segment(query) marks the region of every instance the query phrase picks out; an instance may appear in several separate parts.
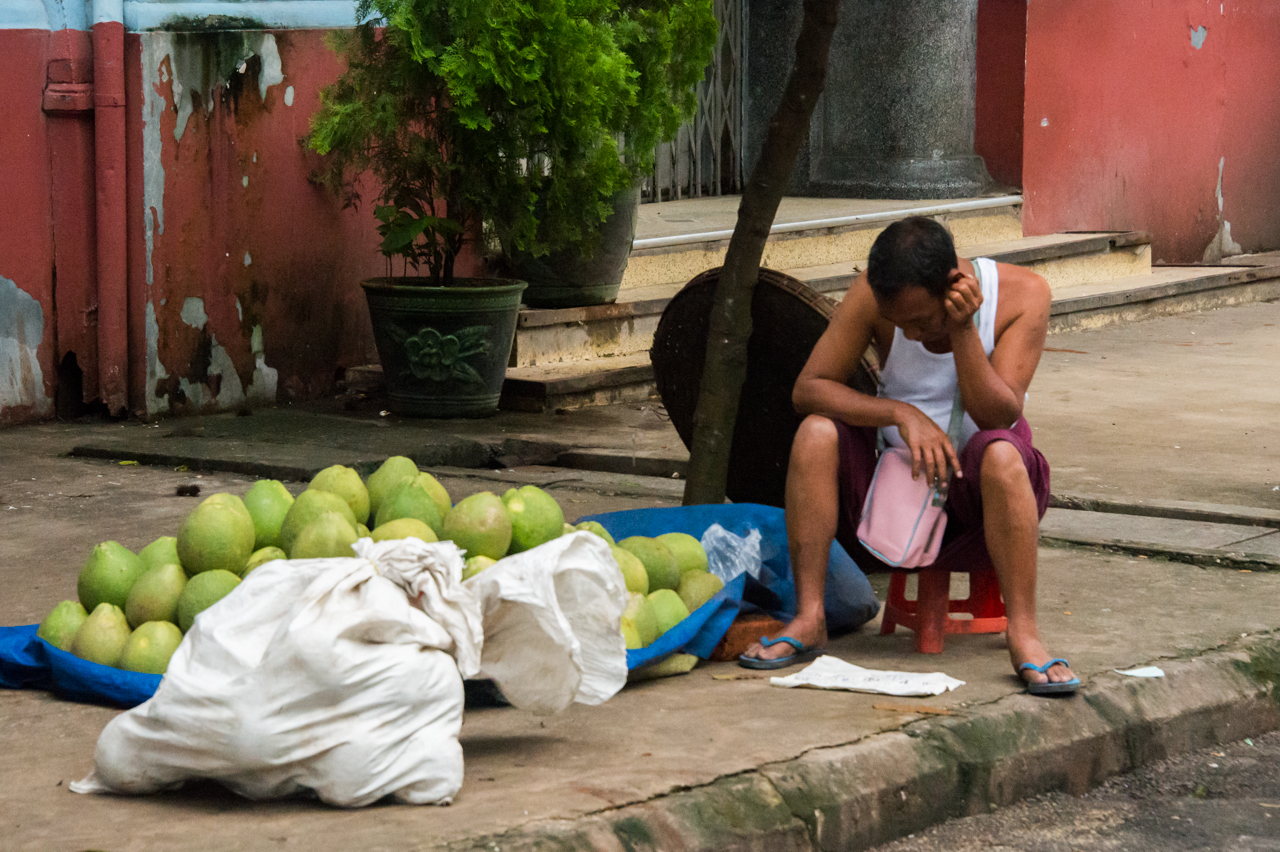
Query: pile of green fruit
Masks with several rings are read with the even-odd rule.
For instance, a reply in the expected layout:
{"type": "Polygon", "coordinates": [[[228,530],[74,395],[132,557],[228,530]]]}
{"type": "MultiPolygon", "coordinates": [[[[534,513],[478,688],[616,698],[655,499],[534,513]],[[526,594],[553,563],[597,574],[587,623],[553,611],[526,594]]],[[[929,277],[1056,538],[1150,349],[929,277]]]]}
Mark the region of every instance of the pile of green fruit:
{"type": "Polygon", "coordinates": [[[673,532],[654,537],[632,536],[615,544],[599,524],[589,522],[597,533],[609,540],[631,597],[622,618],[621,628],[628,649],[644,648],[689,616],[723,588],[720,578],[709,572],[707,555],[698,539],[685,533],[673,532]]]}
{"type": "Polygon", "coordinates": [[[208,497],[186,518],[176,536],[161,536],[135,554],[113,540],[96,546],[80,570],[77,599],[59,602],[41,624],[36,634],[56,647],[90,661],[135,672],[161,674],[198,614],[228,594],[252,570],[272,560],[354,556],[352,545],[363,536],[378,541],[416,537],[427,542],[451,540],[466,553],[464,581],[509,554],[523,552],[569,532],[586,529],[609,541],[632,599],[621,624],[628,648],[645,646],[714,595],[723,584],[706,570],[707,556],[695,538],[675,532],[653,539],[633,537],[616,544],[599,523],[566,524],[561,508],[549,494],[532,485],[509,489],[501,498],[489,491],[471,495],[454,505],[442,483],[404,456],[388,458],[365,482],[354,469],[338,465],[323,469],[295,499],[279,480],[257,480],[241,498],[224,492],[208,497]]]}

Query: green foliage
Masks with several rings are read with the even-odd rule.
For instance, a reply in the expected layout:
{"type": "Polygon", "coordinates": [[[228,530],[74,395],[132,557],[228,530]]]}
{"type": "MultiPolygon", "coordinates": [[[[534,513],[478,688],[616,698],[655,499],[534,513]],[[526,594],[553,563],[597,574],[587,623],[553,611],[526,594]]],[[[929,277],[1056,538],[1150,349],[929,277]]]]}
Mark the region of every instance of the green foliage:
{"type": "Polygon", "coordinates": [[[656,143],[671,138],[697,106],[693,89],[711,58],[717,33],[710,0],[362,0],[357,14],[365,23],[334,37],[333,46],[347,59],[347,71],[324,91],[307,143],[317,152],[331,155],[321,176],[326,183],[357,200],[356,182],[366,170],[378,182],[380,204],[375,208],[384,255],[426,268],[434,283],[451,283],[454,260],[469,239],[487,225],[506,247],[537,256],[574,244],[589,246],[610,211],[607,200],[651,170],[656,143]]]}

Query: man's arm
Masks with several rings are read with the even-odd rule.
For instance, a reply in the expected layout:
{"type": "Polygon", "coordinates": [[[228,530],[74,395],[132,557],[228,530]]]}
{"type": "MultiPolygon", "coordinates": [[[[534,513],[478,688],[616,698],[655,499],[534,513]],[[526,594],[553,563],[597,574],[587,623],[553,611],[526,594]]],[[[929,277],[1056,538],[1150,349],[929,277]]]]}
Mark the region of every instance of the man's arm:
{"type": "Polygon", "coordinates": [[[966,410],[980,429],[1008,428],[1021,416],[1026,393],[1039,362],[1046,337],[1051,301],[1050,287],[1041,276],[1017,266],[998,264],[1000,291],[996,320],[996,344],[989,360],[972,319],[982,300],[980,288],[973,276],[958,274],[945,303],[962,398],[966,410]]]}
{"type": "Polygon", "coordinates": [[[837,309],[827,329],[820,338],[795,384],[792,399],[796,411],[802,415],[818,414],[856,426],[885,426],[893,423],[887,401],[861,393],[848,385],[863,355],[872,342],[878,311],[864,272],[857,277],[837,309]]]}

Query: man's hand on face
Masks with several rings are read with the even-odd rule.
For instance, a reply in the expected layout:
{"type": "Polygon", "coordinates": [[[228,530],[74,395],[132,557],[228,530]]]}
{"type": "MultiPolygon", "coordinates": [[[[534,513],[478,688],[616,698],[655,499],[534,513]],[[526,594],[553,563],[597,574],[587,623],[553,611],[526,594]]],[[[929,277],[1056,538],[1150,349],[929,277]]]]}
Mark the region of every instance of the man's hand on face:
{"type": "Polygon", "coordinates": [[[949,469],[961,476],[958,457],[946,433],[930,418],[913,405],[903,403],[901,407],[896,424],[903,440],[911,452],[913,480],[924,472],[927,481],[936,485],[946,483],[949,478],[949,469]]]}
{"type": "Polygon", "coordinates": [[[947,330],[953,336],[958,332],[969,330],[973,327],[973,318],[982,304],[983,298],[980,285],[976,278],[959,270],[954,270],[951,275],[950,285],[944,300],[944,306],[947,316],[947,330]]]}

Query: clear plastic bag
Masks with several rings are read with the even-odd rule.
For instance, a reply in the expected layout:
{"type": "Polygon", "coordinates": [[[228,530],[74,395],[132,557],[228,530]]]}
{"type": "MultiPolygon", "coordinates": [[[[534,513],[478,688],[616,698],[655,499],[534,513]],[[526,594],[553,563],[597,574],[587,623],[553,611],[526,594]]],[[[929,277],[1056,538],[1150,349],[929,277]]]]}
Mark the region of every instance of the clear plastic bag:
{"type": "Polygon", "coordinates": [[[751,529],[745,538],[731,533],[717,522],[706,529],[700,541],[708,556],[708,570],[727,584],[744,572],[759,580],[762,565],[761,548],[761,532],[757,529],[751,529]]]}

